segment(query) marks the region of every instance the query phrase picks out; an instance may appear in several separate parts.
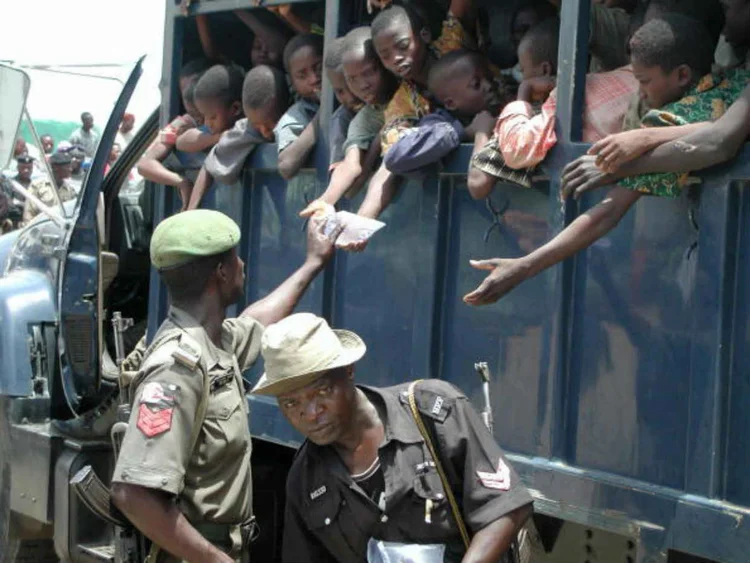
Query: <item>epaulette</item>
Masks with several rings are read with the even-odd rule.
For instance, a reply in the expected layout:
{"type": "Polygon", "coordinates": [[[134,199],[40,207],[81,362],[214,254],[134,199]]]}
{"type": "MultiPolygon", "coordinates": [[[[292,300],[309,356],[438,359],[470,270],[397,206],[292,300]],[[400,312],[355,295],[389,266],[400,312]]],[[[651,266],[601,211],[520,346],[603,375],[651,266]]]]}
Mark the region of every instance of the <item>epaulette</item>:
{"type": "Polygon", "coordinates": [[[184,333],[180,335],[178,346],[172,351],[172,356],[176,362],[192,371],[196,369],[200,361],[201,355],[201,349],[197,342],[188,335],[184,333]]]}
{"type": "MultiPolygon", "coordinates": [[[[424,382],[417,385],[415,393],[417,406],[421,414],[443,423],[449,415],[455,403],[455,397],[448,396],[448,394],[429,389],[424,389],[424,382]]],[[[399,396],[401,402],[408,405],[408,398],[407,391],[402,391],[399,396]]]]}

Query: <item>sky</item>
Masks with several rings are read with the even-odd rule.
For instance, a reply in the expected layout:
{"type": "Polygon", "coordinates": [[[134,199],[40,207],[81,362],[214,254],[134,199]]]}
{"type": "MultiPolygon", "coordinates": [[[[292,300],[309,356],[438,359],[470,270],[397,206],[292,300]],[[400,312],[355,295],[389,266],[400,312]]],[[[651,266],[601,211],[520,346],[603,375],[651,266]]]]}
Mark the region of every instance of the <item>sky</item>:
{"type": "Polygon", "coordinates": [[[129,109],[136,115],[137,124],[142,123],[159,103],[160,96],[158,88],[161,77],[165,0],[68,0],[61,2],[54,0],[3,1],[0,12],[4,25],[0,40],[0,60],[11,61],[20,66],[37,65],[113,65],[106,68],[80,68],[64,70],[107,76],[118,80],[74,76],[37,70],[28,70],[31,86],[27,106],[33,119],[51,119],[63,121],[79,121],[80,112],[90,111],[98,128],[103,128],[124,82],[140,56],[147,55],[143,74],[129,109]]]}

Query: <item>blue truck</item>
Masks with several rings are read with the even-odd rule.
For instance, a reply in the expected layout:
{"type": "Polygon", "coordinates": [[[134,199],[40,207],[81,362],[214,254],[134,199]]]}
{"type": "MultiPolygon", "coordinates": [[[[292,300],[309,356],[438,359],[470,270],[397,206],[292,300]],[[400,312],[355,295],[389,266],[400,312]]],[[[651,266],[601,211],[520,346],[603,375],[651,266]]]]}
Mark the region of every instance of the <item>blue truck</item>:
{"type": "MultiPolygon", "coordinates": [[[[746,146],[735,160],[701,173],[702,185],[676,200],[642,199],[616,229],[592,248],[527,282],[493,306],[471,309],[460,300],[483,276],[468,266],[469,258],[520,256],[543,242],[603,196],[594,192],[578,202],[559,202],[561,168],[588,148],[580,139],[590,11],[590,0],[567,0],[563,4],[558,78],[557,143],[530,190],[500,184],[486,203],[472,200],[465,187],[470,145],[462,146],[441,165],[407,180],[382,218],[387,225],[361,254],[340,253],[311,287],[297,310],[312,311],[363,336],[369,349],[356,374],[360,382],[382,386],[416,378],[437,377],[456,384],[481,408],[482,384],[474,372],[475,361],[489,363],[495,434],[535,498],[536,562],[744,563],[750,561],[750,446],[750,417],[743,405],[750,394],[750,201],[742,190],[750,180],[750,149],[746,146]]],[[[78,202],[58,213],[44,214],[21,231],[0,237],[0,563],[20,561],[85,563],[124,560],[116,529],[95,517],[74,493],[69,480],[87,464],[104,480],[113,471],[110,440],[97,437],[96,424],[118,392],[110,318],[117,312],[134,320],[132,340],[145,330],[152,336],[166,313],[168,296],[148,261],[148,239],[153,225],[179,208],[174,190],[132,181],[130,173],[160,127],[179,112],[178,71],[189,54],[190,19],[202,13],[221,26],[237,8],[251,8],[251,0],[205,0],[191,4],[188,15],[167,0],[162,107],[149,118],[105,178],[103,165],[141,70],[138,64],[117,102],[78,202]]],[[[303,221],[297,213],[325,189],[328,177],[327,143],[318,142],[312,162],[289,183],[277,174],[275,145],[263,145],[249,158],[239,185],[213,187],[204,204],[229,214],[242,226],[241,256],[247,265],[247,292],[237,311],[277,286],[304,257],[303,221]]],[[[248,396],[254,440],[255,504],[263,532],[252,556],[279,560],[286,469],[300,440],[271,399],[248,396]]],[[[365,9],[364,1],[311,3],[324,10],[326,43],[359,21],[365,9]]],[[[335,104],[328,84],[323,89],[322,120],[326,124],[335,104]]],[[[341,206],[357,209],[362,193],[341,206]]],[[[1,126],[13,136],[7,111],[1,126]]],[[[251,383],[260,375],[259,367],[245,376],[251,383]]],[[[12,69],[0,68],[3,80],[12,69]]]]}

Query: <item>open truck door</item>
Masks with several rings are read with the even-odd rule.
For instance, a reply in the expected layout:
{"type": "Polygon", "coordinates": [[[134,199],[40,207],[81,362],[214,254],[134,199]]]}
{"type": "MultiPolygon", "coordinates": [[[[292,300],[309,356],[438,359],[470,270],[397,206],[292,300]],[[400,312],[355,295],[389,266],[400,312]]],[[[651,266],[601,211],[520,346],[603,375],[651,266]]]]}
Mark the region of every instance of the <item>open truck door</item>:
{"type": "Polygon", "coordinates": [[[103,313],[101,286],[101,273],[100,239],[104,234],[98,226],[97,212],[106,165],[120,123],[142,72],[143,57],[136,65],[123,88],[106,125],[76,206],[71,227],[66,236],[64,245],[65,257],[62,262],[58,288],[60,319],[59,345],[62,383],[66,399],[72,411],[78,415],[94,405],[101,380],[100,360],[102,355],[101,321],[103,313]]]}

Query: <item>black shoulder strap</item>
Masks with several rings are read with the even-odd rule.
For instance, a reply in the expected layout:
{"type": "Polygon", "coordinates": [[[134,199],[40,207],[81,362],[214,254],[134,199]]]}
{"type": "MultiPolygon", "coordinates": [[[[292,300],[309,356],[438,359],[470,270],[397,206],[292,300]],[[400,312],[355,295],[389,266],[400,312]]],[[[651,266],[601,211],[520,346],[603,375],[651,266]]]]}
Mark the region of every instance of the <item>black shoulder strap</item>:
{"type": "Polygon", "coordinates": [[[465,549],[468,550],[470,543],[470,537],[454,494],[444,470],[431,436],[425,425],[416,402],[415,393],[416,385],[422,380],[417,380],[410,384],[408,390],[408,399],[411,412],[417,426],[429,450],[434,462],[441,481],[455,521],[459,529],[465,549]]]}

